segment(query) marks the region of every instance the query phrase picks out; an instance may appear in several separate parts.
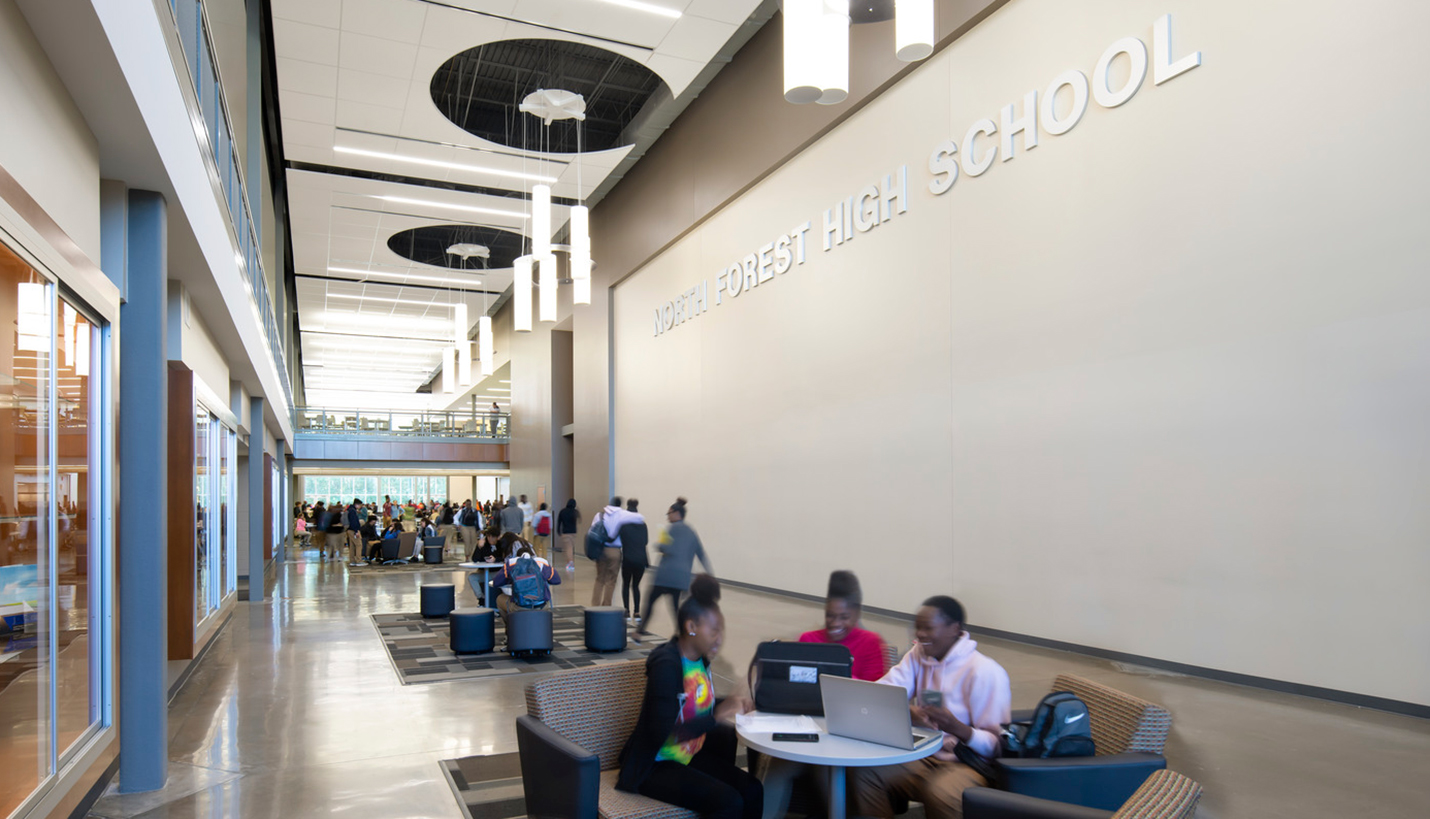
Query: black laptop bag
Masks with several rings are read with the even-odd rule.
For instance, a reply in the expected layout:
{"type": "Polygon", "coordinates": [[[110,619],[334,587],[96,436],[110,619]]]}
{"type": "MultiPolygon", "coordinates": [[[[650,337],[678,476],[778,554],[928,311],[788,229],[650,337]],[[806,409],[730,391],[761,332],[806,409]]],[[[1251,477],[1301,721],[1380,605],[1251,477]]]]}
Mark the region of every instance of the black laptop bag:
{"type": "Polygon", "coordinates": [[[748,680],[756,709],[763,712],[820,716],[824,715],[819,678],[821,673],[848,678],[852,676],[852,657],[847,647],[836,644],[771,641],[759,644],[749,669],[748,680]]]}

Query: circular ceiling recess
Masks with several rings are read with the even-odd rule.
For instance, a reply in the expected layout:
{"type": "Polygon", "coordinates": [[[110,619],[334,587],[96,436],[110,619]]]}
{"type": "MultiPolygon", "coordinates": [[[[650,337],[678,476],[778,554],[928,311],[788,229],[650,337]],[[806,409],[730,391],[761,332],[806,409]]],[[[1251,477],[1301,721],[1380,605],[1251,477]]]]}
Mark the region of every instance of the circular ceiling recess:
{"type": "Polygon", "coordinates": [[[523,253],[523,238],[520,234],[496,228],[470,225],[437,225],[410,229],[393,234],[387,241],[388,248],[395,254],[418,263],[457,270],[472,270],[509,268],[514,265],[514,260],[523,253]],[[490,256],[484,260],[475,255],[465,259],[447,252],[449,247],[462,244],[482,245],[489,250],[490,256]]]}
{"type": "Polygon", "coordinates": [[[457,54],[437,69],[431,80],[430,93],[439,111],[455,124],[477,137],[512,148],[557,153],[578,153],[578,123],[574,120],[558,120],[545,127],[538,118],[520,113],[517,106],[530,94],[541,89],[560,89],[581,95],[585,99],[586,119],[580,126],[580,152],[602,151],[630,144],[635,140],[623,133],[649,100],[664,84],[659,76],[646,67],[616,53],[591,45],[551,39],[514,39],[487,43],[457,54]]]}

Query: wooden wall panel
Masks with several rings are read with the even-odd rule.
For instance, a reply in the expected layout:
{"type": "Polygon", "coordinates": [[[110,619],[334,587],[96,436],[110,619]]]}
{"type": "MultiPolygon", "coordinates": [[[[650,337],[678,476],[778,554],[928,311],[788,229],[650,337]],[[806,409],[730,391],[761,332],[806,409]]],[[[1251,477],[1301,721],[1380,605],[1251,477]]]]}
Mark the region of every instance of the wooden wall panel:
{"type": "Polygon", "coordinates": [[[167,452],[167,564],[168,656],[170,660],[192,659],[195,630],[196,593],[194,472],[195,468],[195,400],[193,372],[181,362],[171,361],[169,365],[167,452]]]}

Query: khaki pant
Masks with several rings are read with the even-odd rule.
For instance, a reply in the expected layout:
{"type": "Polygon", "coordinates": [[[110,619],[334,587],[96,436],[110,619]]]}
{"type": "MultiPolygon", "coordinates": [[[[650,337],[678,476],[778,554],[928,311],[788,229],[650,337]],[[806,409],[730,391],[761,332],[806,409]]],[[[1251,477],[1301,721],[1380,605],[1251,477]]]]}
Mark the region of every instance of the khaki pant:
{"type": "Polygon", "coordinates": [[[850,769],[851,814],[889,819],[895,816],[891,795],[902,795],[911,800],[922,802],[927,819],[962,819],[962,792],[968,788],[988,785],[987,780],[962,763],[936,760],[930,757],[905,764],[854,769],[850,769]]]}
{"type": "Polygon", "coordinates": [[[327,533],[319,529],[314,529],[311,533],[311,544],[319,550],[321,560],[326,557],[325,553],[327,545],[327,533]]]}
{"type": "Polygon", "coordinates": [[[460,527],[465,559],[470,563],[478,541],[478,531],[476,527],[465,526],[460,527]]]}
{"type": "Polygon", "coordinates": [[[544,535],[536,534],[532,541],[533,547],[536,555],[550,560],[550,535],[544,535]]]}
{"type": "Polygon", "coordinates": [[[606,547],[603,552],[603,556],[597,563],[597,576],[592,598],[591,606],[607,606],[611,605],[618,578],[623,553],[621,547],[606,547]]]}
{"type": "Polygon", "coordinates": [[[574,556],[574,551],[577,541],[577,537],[575,533],[563,533],[558,536],[556,550],[565,553],[570,561],[574,556]]]}
{"type": "Polygon", "coordinates": [[[360,532],[352,530],[347,530],[346,535],[346,541],[349,554],[349,562],[356,563],[363,560],[362,543],[360,532]]]}

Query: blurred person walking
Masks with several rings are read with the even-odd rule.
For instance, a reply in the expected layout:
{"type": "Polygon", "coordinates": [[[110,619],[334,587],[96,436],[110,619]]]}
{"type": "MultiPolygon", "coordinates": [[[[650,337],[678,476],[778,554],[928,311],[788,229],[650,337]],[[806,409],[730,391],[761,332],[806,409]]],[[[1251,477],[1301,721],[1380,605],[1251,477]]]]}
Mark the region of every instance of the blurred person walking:
{"type": "Polygon", "coordinates": [[[689,589],[692,578],[694,560],[698,558],[707,573],[713,575],[713,569],[697,533],[685,521],[687,500],[681,496],[669,509],[667,514],[669,525],[658,540],[657,547],[662,556],[651,587],[648,593],[641,623],[633,638],[637,641],[650,637],[649,620],[655,604],[662,596],[669,596],[673,618],[679,619],[677,614],[682,594],[689,589]]]}

